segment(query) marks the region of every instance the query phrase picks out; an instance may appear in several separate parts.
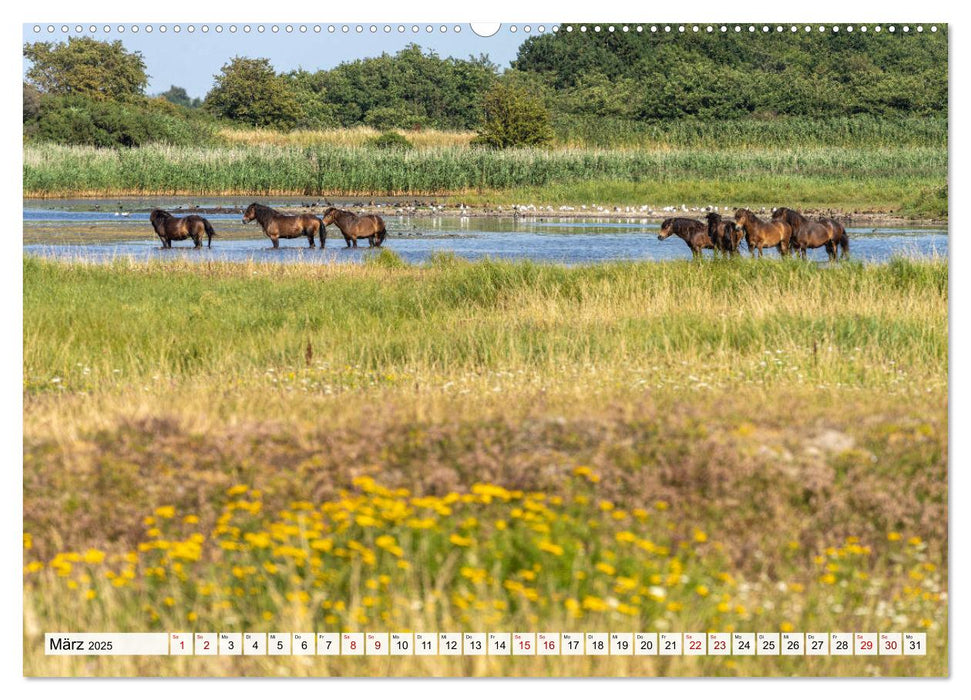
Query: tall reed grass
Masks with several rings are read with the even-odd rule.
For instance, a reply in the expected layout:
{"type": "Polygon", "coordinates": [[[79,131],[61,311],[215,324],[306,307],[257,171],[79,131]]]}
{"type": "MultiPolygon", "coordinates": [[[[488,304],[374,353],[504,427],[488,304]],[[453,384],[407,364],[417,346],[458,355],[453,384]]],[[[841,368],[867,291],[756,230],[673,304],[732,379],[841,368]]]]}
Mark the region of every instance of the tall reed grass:
{"type": "Polygon", "coordinates": [[[742,182],[769,177],[785,182],[821,176],[851,183],[883,178],[901,182],[921,180],[945,181],[948,153],[944,147],[872,148],[842,148],[820,147],[730,150],[718,149],[666,150],[659,151],[586,149],[494,151],[482,148],[438,147],[415,151],[385,150],[351,146],[243,146],[199,148],[154,145],[135,149],[104,149],[50,145],[28,145],[24,153],[24,193],[28,196],[143,194],[180,194],[433,195],[611,180],[634,182],[677,182],[696,177],[726,182],[742,182]]]}

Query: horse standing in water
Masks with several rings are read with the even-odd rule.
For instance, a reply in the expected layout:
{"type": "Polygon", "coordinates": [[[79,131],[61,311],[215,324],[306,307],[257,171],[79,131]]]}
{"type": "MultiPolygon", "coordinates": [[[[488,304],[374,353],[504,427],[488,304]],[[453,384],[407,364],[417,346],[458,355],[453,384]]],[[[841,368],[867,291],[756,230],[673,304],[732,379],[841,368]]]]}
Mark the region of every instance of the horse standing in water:
{"type": "Polygon", "coordinates": [[[382,218],[376,215],[358,215],[346,210],[338,209],[334,207],[329,207],[324,211],[322,220],[324,225],[336,224],[341,232],[347,247],[358,247],[358,238],[367,238],[369,242],[369,247],[381,247],[387,235],[386,228],[382,218]]]}
{"type": "Polygon", "coordinates": [[[723,218],[715,212],[709,212],[706,216],[708,224],[708,234],[712,241],[716,251],[720,251],[727,256],[734,256],[739,254],[739,247],[743,234],[742,230],[738,228],[733,220],[723,218]]]}
{"type": "Polygon", "coordinates": [[[244,224],[257,219],[265,234],[272,240],[273,248],[279,248],[279,238],[292,239],[306,236],[311,249],[315,247],[314,237],[319,234],[321,248],[325,248],[325,228],[322,220],[312,214],[286,215],[264,205],[253,203],[246,210],[242,220],[244,224]]]}
{"type": "Polygon", "coordinates": [[[833,232],[833,237],[834,247],[840,247],[840,258],[844,259],[849,257],[849,244],[848,235],[842,225],[834,219],[826,217],[819,217],[818,222],[831,228],[833,232]]]}
{"type": "Polygon", "coordinates": [[[837,257],[837,245],[844,241],[844,255],[848,254],[848,240],[842,226],[836,221],[831,219],[811,221],[795,210],[785,207],[781,207],[773,211],[772,215],[773,221],[782,220],[789,224],[793,231],[791,241],[793,247],[805,260],[809,248],[825,247],[830,261],[835,261],[837,257]]]}
{"type": "Polygon", "coordinates": [[[756,248],[761,259],[764,247],[776,247],[782,256],[788,255],[792,232],[792,228],[786,221],[780,220],[764,222],[748,209],[740,208],[735,211],[736,225],[744,229],[746,242],[750,253],[754,257],[756,248]]]}
{"type": "Polygon", "coordinates": [[[192,215],[182,218],[177,217],[161,209],[154,209],[150,214],[150,221],[164,248],[172,248],[172,241],[180,241],[192,238],[195,248],[200,248],[203,234],[208,237],[208,247],[211,248],[212,237],[216,235],[209,221],[203,217],[196,215],[192,215]]]}
{"type": "Polygon", "coordinates": [[[693,257],[701,257],[703,249],[713,249],[714,245],[709,235],[707,226],[703,223],[694,219],[679,217],[666,219],[662,223],[661,230],[658,236],[658,240],[664,240],[673,235],[679,236],[690,247],[693,257]]]}

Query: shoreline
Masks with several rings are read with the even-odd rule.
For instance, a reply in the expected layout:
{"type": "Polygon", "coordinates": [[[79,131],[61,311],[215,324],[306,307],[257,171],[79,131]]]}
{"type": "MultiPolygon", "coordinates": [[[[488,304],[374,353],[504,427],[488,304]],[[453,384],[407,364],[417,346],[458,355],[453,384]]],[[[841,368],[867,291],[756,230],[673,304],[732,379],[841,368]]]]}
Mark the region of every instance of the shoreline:
{"type": "MultiPolygon", "coordinates": [[[[594,204],[552,205],[521,204],[513,205],[467,205],[460,201],[441,201],[459,199],[461,195],[448,195],[441,198],[355,197],[309,198],[298,195],[179,195],[112,195],[53,197],[24,195],[22,200],[39,202],[116,200],[122,210],[126,201],[141,202],[150,199],[172,198],[202,200],[208,198],[289,199],[294,201],[281,203],[280,208],[286,211],[319,214],[330,205],[358,210],[362,213],[417,218],[445,217],[466,218],[495,218],[508,217],[542,221],[548,219],[597,219],[659,222],[671,217],[703,218],[710,210],[731,217],[734,211],[734,206],[703,206],[600,205],[594,204]]],[[[799,210],[809,218],[823,216],[833,218],[847,224],[880,225],[948,226],[949,219],[903,216],[891,212],[869,211],[846,211],[837,207],[827,208],[814,207],[799,210]]],[[[169,208],[177,213],[212,214],[242,214],[246,205],[220,205],[188,204],[169,208]]],[[[749,207],[761,218],[771,217],[771,210],[766,207],[749,207]]],[[[133,213],[148,213],[153,206],[140,206],[126,210],[133,213]]]]}

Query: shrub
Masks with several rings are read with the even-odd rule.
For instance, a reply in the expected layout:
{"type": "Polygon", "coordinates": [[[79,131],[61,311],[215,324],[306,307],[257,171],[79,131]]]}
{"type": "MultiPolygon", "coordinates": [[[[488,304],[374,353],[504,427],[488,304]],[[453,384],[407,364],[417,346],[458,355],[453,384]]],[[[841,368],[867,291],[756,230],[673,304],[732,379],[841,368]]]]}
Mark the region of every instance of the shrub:
{"type": "Polygon", "coordinates": [[[386,131],[371,139],[369,143],[373,146],[380,148],[395,149],[410,149],[413,147],[411,143],[406,137],[399,133],[394,131],[386,131]]]}
{"type": "Polygon", "coordinates": [[[486,95],[483,102],[483,125],[475,142],[499,148],[545,145],[553,139],[554,134],[549,113],[540,101],[529,96],[519,89],[501,83],[494,86],[486,95]]]}
{"type": "Polygon", "coordinates": [[[55,97],[47,95],[41,98],[38,108],[24,124],[24,135],[33,140],[54,142],[67,145],[85,145],[102,147],[117,146],[133,147],[153,143],[162,143],[180,145],[198,145],[212,142],[216,124],[207,116],[172,104],[162,99],[141,99],[124,102],[102,101],[80,96],[55,97]]]}

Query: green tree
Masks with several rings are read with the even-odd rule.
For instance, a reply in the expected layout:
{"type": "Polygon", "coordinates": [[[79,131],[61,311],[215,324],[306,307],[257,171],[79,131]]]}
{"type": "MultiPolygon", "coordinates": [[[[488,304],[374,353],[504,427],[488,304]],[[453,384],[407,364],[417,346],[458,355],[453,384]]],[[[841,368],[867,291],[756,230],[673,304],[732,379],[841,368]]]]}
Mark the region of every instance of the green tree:
{"type": "Polygon", "coordinates": [[[326,101],[326,90],[321,81],[322,72],[311,72],[301,69],[297,69],[284,75],[292,95],[302,107],[302,114],[295,127],[306,129],[322,129],[333,128],[340,125],[337,115],[338,107],[326,101]]]}
{"type": "Polygon", "coordinates": [[[23,55],[32,63],[26,74],[27,80],[43,92],[55,95],[81,95],[102,100],[122,100],[143,95],[148,81],[145,64],[140,53],[126,51],[121,41],[103,42],[87,37],[70,37],[66,43],[39,42],[24,44],[23,55]]]}
{"type": "Polygon", "coordinates": [[[191,98],[183,87],[172,85],[169,89],[158,96],[176,105],[188,108],[197,108],[201,106],[202,102],[199,98],[191,98]]]}
{"type": "Polygon", "coordinates": [[[554,134],[549,113],[541,102],[513,86],[498,82],[485,96],[483,103],[483,125],[475,141],[498,148],[544,145],[552,140],[554,134]]]}
{"type": "Polygon", "coordinates": [[[275,72],[268,59],[254,59],[236,56],[229,63],[223,66],[220,73],[215,76],[215,85],[205,98],[205,107],[215,115],[233,121],[257,127],[266,127],[287,130],[294,128],[304,116],[304,109],[296,98],[287,79],[275,72]]]}
{"type": "Polygon", "coordinates": [[[23,121],[26,122],[36,118],[40,113],[42,97],[39,91],[32,85],[25,82],[23,85],[23,121]]]}

